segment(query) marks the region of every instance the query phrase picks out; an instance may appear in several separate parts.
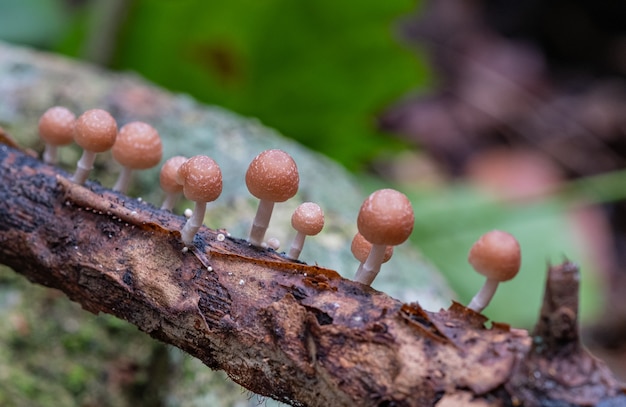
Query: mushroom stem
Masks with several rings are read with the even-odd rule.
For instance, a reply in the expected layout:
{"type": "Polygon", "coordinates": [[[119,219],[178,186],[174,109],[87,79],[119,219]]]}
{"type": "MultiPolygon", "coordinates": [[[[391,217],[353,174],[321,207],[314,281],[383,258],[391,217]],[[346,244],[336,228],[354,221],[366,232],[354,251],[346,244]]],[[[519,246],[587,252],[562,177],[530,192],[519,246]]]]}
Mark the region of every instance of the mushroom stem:
{"type": "Polygon", "coordinates": [[[485,283],[477,294],[473,298],[467,307],[479,313],[487,306],[493,297],[495,293],[499,283],[499,281],[494,279],[487,279],[485,283]]]}
{"type": "Polygon", "coordinates": [[[195,208],[191,217],[187,221],[181,231],[181,235],[183,243],[187,246],[192,246],[195,235],[201,226],[202,226],[207,206],[205,202],[195,202],[195,208]]]}
{"type": "Polygon", "coordinates": [[[88,150],[83,150],[83,154],[77,164],[77,170],[73,176],[72,181],[78,184],[83,184],[88,177],[90,172],[93,168],[94,162],[96,157],[96,153],[88,150]]]}
{"type": "Polygon", "coordinates": [[[126,193],[130,184],[131,179],[132,169],[126,166],[123,166],[121,171],[115,184],[113,187],[113,191],[118,191],[124,193],[126,193]]]}
{"type": "Polygon", "coordinates": [[[373,244],[366,261],[360,265],[355,276],[355,281],[367,285],[371,285],[380,270],[385,254],[387,245],[373,244]]]}
{"type": "Polygon", "coordinates": [[[298,259],[301,253],[304,243],[305,239],[307,235],[301,232],[297,232],[294,238],[291,246],[289,251],[287,255],[288,258],[296,260],[298,259]]]}
{"type": "Polygon", "coordinates": [[[269,224],[274,205],[274,202],[267,200],[261,199],[254,219],[248,240],[252,244],[256,246],[261,246],[263,239],[269,224]]]}
{"type": "Polygon", "coordinates": [[[56,165],[58,161],[58,147],[55,145],[51,145],[53,144],[46,143],[46,144],[43,155],[43,159],[45,163],[53,165],[56,165]]]}
{"type": "Polygon", "coordinates": [[[167,193],[165,197],[164,201],[161,207],[162,210],[167,210],[171,211],[175,205],[177,201],[180,196],[180,193],[167,193]]]}

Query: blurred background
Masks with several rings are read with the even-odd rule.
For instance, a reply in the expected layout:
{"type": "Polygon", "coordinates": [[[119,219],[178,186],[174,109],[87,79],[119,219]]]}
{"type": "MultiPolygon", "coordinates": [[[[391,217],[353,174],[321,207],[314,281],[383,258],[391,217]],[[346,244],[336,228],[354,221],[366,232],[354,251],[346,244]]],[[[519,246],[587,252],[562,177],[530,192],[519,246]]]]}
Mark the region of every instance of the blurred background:
{"type": "Polygon", "coordinates": [[[611,357],[613,368],[622,374],[626,318],[626,159],[626,4],[622,1],[459,1],[447,0],[417,2],[402,0],[371,2],[318,0],[314,2],[233,0],[228,2],[129,0],[0,0],[0,40],[61,54],[116,70],[130,71],[172,91],[186,93],[203,102],[252,117],[343,165],[366,185],[398,187],[412,199],[417,219],[410,243],[438,268],[465,304],[483,283],[465,262],[470,245],[484,232],[496,228],[512,232],[522,244],[523,262],[519,278],[502,286],[486,313],[490,318],[530,329],[538,313],[546,265],[568,259],[582,265],[582,312],[587,344],[603,357],[611,357]]]}

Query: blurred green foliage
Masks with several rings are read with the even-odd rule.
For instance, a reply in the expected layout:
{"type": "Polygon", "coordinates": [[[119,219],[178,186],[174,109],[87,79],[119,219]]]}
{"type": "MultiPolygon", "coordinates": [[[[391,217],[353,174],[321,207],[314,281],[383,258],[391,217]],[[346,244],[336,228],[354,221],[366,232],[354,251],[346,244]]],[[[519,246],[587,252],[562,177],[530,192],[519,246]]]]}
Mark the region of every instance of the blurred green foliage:
{"type": "Polygon", "coordinates": [[[340,162],[349,169],[358,169],[383,152],[400,148],[400,142],[376,131],[376,114],[410,89],[428,82],[426,67],[410,49],[401,46],[394,33],[393,23],[401,16],[413,10],[416,4],[406,0],[371,2],[318,0],[311,3],[287,0],[208,2],[199,0],[161,1],[137,0],[130,2],[118,33],[90,32],[90,27],[109,27],[113,24],[95,21],[115,12],[95,6],[89,24],[84,24],[85,18],[79,19],[56,49],[71,56],[97,55],[98,50],[85,50],[85,46],[113,47],[110,64],[117,69],[132,70],[169,89],[188,93],[204,102],[221,106],[247,116],[258,117],[267,125],[340,162]],[[109,41],[94,37],[100,35],[110,35],[109,41]]]}
{"type": "Polygon", "coordinates": [[[498,229],[511,233],[519,240],[522,251],[522,265],[519,273],[513,280],[500,284],[496,294],[485,312],[491,319],[530,329],[536,321],[540,309],[547,266],[559,264],[567,259],[581,266],[581,299],[583,319],[590,319],[600,311],[603,304],[598,292],[598,277],[589,261],[588,252],[581,241],[570,209],[571,203],[556,197],[551,197],[535,202],[519,204],[506,204],[490,198],[464,185],[453,185],[443,190],[419,190],[409,194],[416,213],[416,225],[411,238],[427,258],[431,259],[444,275],[463,303],[468,303],[484,283],[485,278],[473,270],[467,261],[468,250],[480,236],[489,230],[498,229]]]}
{"type": "Polygon", "coordinates": [[[65,13],[58,0],[1,0],[0,5],[0,39],[11,42],[15,42],[41,48],[49,48],[55,46],[66,33],[66,27],[72,20],[71,16],[65,13]]]}

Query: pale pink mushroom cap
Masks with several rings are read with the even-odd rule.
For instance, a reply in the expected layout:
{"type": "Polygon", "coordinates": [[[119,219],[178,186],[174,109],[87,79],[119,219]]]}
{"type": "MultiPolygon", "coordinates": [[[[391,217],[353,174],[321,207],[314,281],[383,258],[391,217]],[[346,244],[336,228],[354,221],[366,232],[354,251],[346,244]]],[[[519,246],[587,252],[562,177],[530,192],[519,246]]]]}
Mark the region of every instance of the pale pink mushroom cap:
{"type": "Polygon", "coordinates": [[[247,187],[252,195],[259,199],[274,202],[283,202],[294,196],[298,190],[299,182],[299,173],[295,162],[291,156],[282,150],[275,149],[264,151],[255,157],[247,170],[245,179],[247,187]]]}
{"type": "Polygon", "coordinates": [[[126,124],[121,128],[113,146],[112,151],[114,159],[122,165],[132,169],[147,169],[156,166],[160,161],[162,157],[162,145],[160,137],[158,133],[153,127],[146,123],[137,121],[126,124]]]}
{"type": "Polygon", "coordinates": [[[188,159],[183,156],[175,156],[168,159],[163,165],[161,169],[160,176],[160,184],[162,189],[167,193],[178,193],[183,191],[183,186],[176,182],[177,173],[180,166],[188,159]]]}
{"type": "Polygon", "coordinates": [[[357,220],[357,226],[360,234],[371,243],[380,245],[393,246],[403,243],[410,235],[413,229],[414,223],[414,216],[411,204],[407,197],[402,193],[392,189],[381,189],[371,194],[362,204],[357,220]]]}
{"type": "Polygon", "coordinates": [[[309,202],[305,202],[298,206],[294,212],[291,219],[291,224],[295,230],[305,235],[310,236],[317,235],[323,229],[324,223],[324,214],[320,206],[315,203],[309,202]]]}
{"type": "Polygon", "coordinates": [[[112,148],[115,142],[117,134],[117,124],[114,118],[106,111],[99,109],[93,109],[85,112],[76,120],[74,131],[74,139],[79,146],[88,151],[98,153],[103,152],[112,148]]]}
{"type": "Polygon", "coordinates": [[[521,264],[521,252],[519,243],[514,236],[506,232],[498,230],[493,230],[485,234],[471,247],[468,258],[469,262],[476,271],[489,279],[501,282],[513,279],[519,271],[521,264]]]}
{"type": "Polygon", "coordinates": [[[318,204],[311,202],[305,202],[298,206],[291,218],[291,224],[297,233],[286,256],[293,259],[298,259],[303,247],[306,236],[310,236],[317,235],[323,229],[324,223],[324,214],[321,208],[318,204]]]}
{"type": "Polygon", "coordinates": [[[207,156],[199,155],[191,158],[182,164],[178,170],[177,175],[176,182],[183,185],[183,192],[186,198],[192,201],[199,202],[211,202],[217,199],[222,191],[222,174],[219,166],[214,160],[207,156]]]}
{"type": "Polygon", "coordinates": [[[60,106],[56,106],[47,110],[40,118],[38,128],[41,139],[46,143],[56,146],[60,146],[69,144],[73,141],[74,123],[75,125],[76,116],[71,111],[64,107],[60,106]]]}
{"type": "MultiPolygon", "coordinates": [[[[372,244],[365,239],[360,233],[356,233],[352,241],[351,248],[352,253],[357,260],[361,263],[365,262],[372,248],[372,244]]],[[[383,262],[384,263],[390,260],[393,254],[393,246],[386,246],[383,262]]]]}

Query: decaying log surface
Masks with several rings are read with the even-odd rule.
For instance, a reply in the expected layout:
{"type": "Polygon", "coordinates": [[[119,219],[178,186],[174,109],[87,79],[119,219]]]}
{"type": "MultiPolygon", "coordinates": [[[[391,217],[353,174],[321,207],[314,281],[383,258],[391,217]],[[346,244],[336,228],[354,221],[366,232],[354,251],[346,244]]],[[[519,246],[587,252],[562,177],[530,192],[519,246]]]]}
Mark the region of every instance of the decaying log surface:
{"type": "Polygon", "coordinates": [[[179,232],[185,219],[89,182],[85,187],[70,183],[68,175],[7,144],[0,144],[0,261],[34,282],[59,289],[92,313],[104,312],[125,319],[159,340],[177,346],[215,369],[223,369],[234,380],[254,392],[298,406],[388,406],[625,405],[624,391],[603,364],[590,357],[579,345],[577,319],[577,268],[570,262],[550,269],[541,318],[533,335],[496,322],[486,329],[486,318],[456,303],[446,310],[427,312],[416,303],[406,305],[376,290],[345,279],[332,270],[291,261],[270,250],[256,249],[224,232],[201,228],[192,251],[184,251],[179,232]]]}

